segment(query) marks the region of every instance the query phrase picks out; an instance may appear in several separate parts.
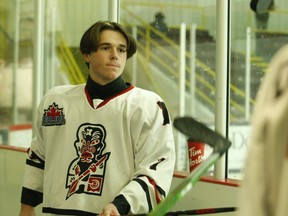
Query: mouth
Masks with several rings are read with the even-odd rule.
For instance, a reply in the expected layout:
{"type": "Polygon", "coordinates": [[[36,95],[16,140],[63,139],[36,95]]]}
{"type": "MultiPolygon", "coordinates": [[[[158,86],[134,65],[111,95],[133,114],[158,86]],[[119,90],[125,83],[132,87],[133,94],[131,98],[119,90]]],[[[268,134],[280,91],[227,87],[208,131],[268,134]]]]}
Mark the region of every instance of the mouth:
{"type": "Polygon", "coordinates": [[[120,68],[120,65],[118,64],[107,64],[107,66],[111,67],[115,67],[120,68]]]}

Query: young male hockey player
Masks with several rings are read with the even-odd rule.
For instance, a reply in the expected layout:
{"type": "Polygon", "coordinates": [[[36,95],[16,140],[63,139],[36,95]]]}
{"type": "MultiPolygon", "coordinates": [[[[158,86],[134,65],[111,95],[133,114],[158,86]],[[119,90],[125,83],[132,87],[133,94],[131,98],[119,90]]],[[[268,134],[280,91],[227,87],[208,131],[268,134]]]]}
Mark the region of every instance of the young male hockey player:
{"type": "Polygon", "coordinates": [[[127,60],[137,51],[136,43],[133,37],[118,23],[106,21],[98,21],[84,33],[80,43],[80,49],[88,66],[90,73],[86,84],[71,86],[59,86],[49,91],[41,101],[36,118],[36,135],[29,148],[21,199],[21,207],[20,216],[34,215],[34,207],[42,203],[43,215],[120,215],[142,213],[148,213],[166,196],[169,190],[174,170],[175,157],[174,140],[170,118],[166,107],[162,99],[155,93],[141,89],[123,81],[121,76],[127,60]]]}

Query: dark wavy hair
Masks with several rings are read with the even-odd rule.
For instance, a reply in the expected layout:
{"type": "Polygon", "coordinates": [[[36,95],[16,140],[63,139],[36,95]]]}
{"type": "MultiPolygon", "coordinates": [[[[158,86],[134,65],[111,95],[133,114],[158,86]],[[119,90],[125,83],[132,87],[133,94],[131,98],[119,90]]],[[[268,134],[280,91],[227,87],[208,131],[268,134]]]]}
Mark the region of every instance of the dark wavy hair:
{"type": "Polygon", "coordinates": [[[115,22],[109,21],[99,21],[95,23],[88,29],[86,31],[83,35],[80,42],[80,50],[82,54],[89,54],[93,52],[97,51],[99,45],[100,37],[101,32],[105,30],[111,30],[119,32],[126,38],[127,44],[127,59],[133,56],[135,53],[137,49],[137,45],[135,40],[133,36],[120,24],[115,22]]]}

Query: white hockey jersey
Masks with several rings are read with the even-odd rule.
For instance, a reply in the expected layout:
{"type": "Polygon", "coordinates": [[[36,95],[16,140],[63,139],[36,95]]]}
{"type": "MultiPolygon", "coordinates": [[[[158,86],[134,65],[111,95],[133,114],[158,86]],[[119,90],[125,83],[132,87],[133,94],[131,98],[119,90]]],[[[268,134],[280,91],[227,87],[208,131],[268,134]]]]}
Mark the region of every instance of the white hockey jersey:
{"type": "MultiPolygon", "coordinates": [[[[146,213],[152,210],[168,193],[172,179],[175,161],[175,149],[172,128],[168,112],[162,99],[155,93],[132,86],[119,94],[106,100],[96,99],[90,100],[84,84],[75,86],[59,86],[51,90],[45,95],[38,108],[36,119],[35,137],[32,142],[28,154],[26,169],[23,188],[43,194],[43,215],[96,215],[117,196],[122,194],[130,204],[130,213],[146,213]]],[[[22,200],[31,199],[31,197],[22,195],[22,200]]]]}
{"type": "Polygon", "coordinates": [[[252,134],[245,169],[245,173],[240,193],[239,206],[239,216],[283,216],[288,214],[288,207],[287,203],[288,197],[288,189],[287,185],[288,175],[288,88],[288,44],[280,49],[273,58],[269,66],[267,74],[259,90],[256,100],[255,108],[252,125],[252,134]]]}

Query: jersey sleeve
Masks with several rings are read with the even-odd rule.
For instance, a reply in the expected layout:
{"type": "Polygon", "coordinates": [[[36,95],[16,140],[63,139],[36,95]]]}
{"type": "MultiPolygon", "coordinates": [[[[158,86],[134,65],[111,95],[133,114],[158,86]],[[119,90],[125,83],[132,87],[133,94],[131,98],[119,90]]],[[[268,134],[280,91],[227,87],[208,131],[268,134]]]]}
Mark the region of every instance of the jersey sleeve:
{"type": "Polygon", "coordinates": [[[134,154],[135,154],[135,172],[127,186],[122,189],[121,193],[126,199],[130,205],[130,211],[132,214],[137,213],[145,213],[149,212],[166,197],[169,191],[173,175],[175,163],[175,147],[173,133],[169,114],[164,102],[160,99],[154,103],[147,104],[147,107],[142,107],[140,113],[135,113],[131,130],[134,136],[137,141],[134,154]],[[134,128],[140,128],[138,131],[134,128]]]}
{"type": "Polygon", "coordinates": [[[44,151],[43,140],[41,128],[41,118],[43,110],[42,110],[40,105],[37,110],[35,121],[35,126],[34,133],[35,131],[35,136],[32,141],[30,147],[27,151],[24,179],[23,184],[21,198],[21,203],[29,205],[34,207],[43,202],[43,173],[45,164],[44,151]]]}

